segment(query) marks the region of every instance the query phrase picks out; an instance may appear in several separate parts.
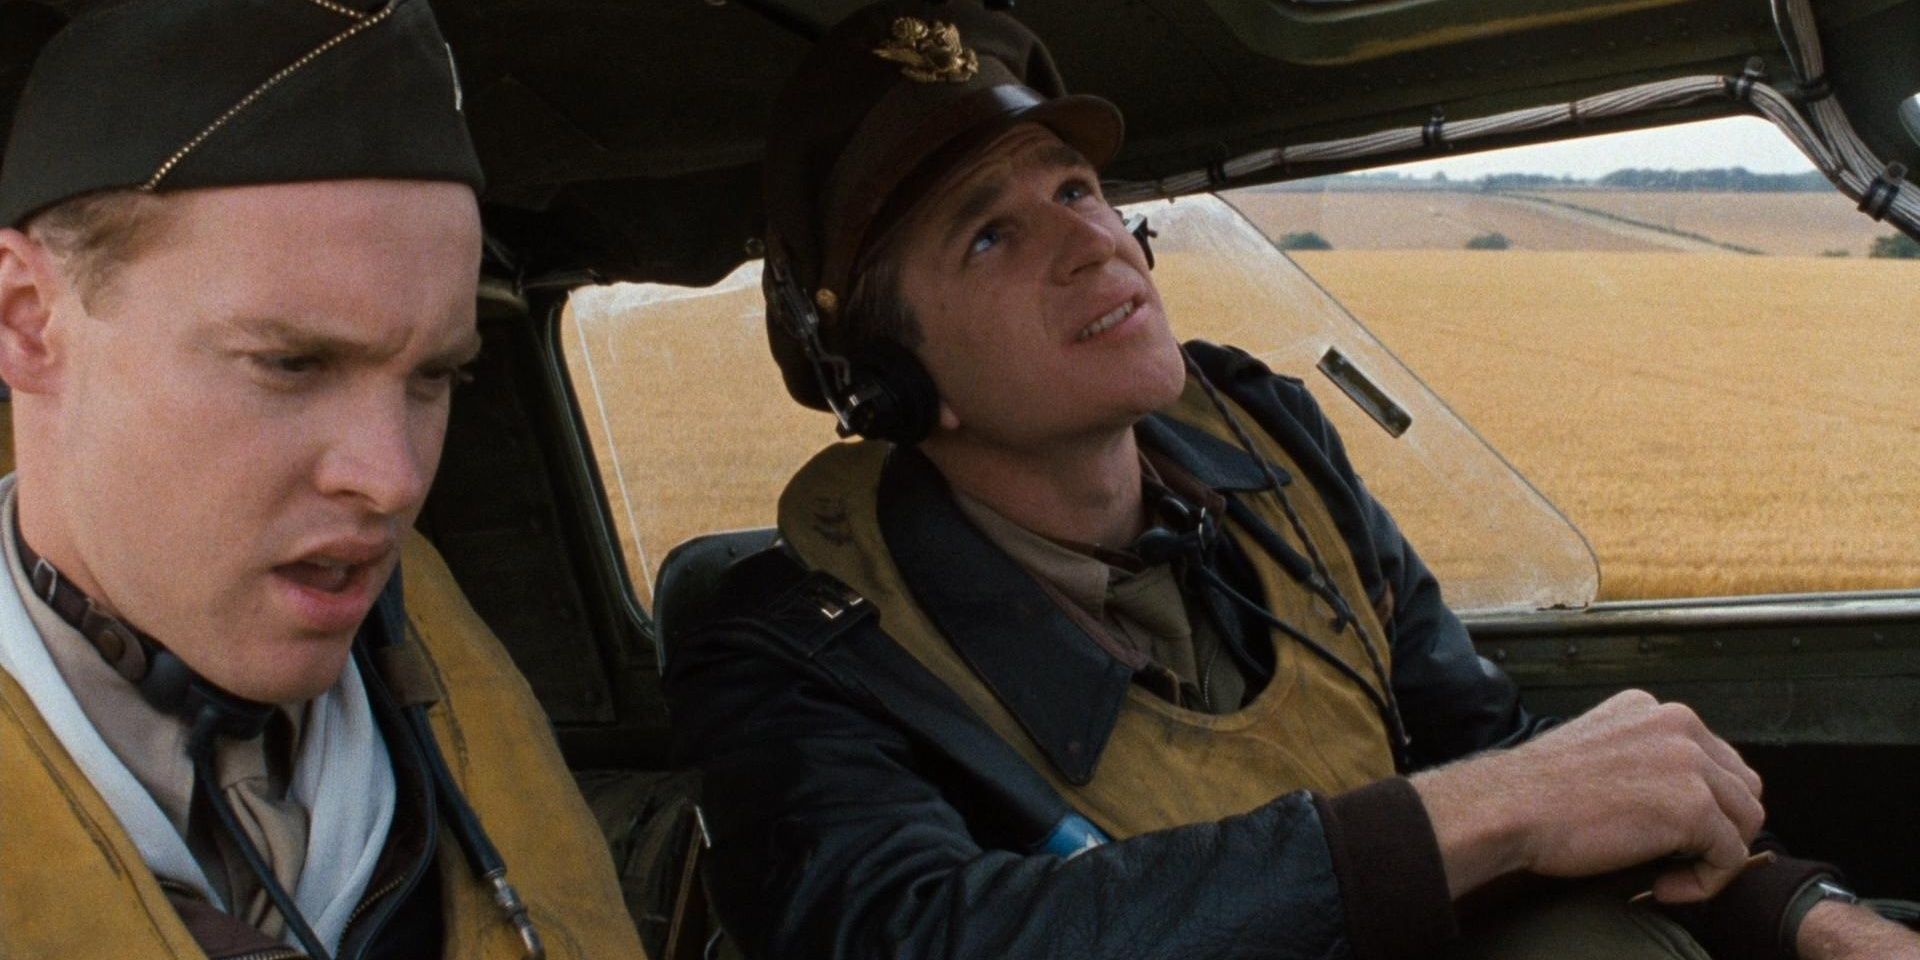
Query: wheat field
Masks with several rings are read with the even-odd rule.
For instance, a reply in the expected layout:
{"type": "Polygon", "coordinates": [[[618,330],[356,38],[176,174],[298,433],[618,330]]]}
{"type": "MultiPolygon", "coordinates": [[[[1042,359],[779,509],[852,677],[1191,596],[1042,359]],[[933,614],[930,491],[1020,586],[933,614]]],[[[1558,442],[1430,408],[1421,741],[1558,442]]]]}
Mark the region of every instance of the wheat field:
{"type": "Polygon", "coordinates": [[[1920,586],[1920,320],[1912,303],[1920,262],[1708,255],[1432,251],[1413,258],[1379,250],[1295,256],[1582,528],[1600,558],[1602,598],[1617,599],[1920,586]]]}
{"type": "MultiPolygon", "coordinates": [[[[1293,254],[1298,262],[1576,524],[1599,558],[1601,600],[1920,586],[1920,365],[1920,325],[1910,304],[1920,263],[1612,250],[1571,251],[1353,250],[1293,254]]],[[[624,286],[583,294],[563,322],[569,363],[638,592],[643,600],[668,547],[700,532],[772,523],[774,501],[788,474],[833,436],[830,419],[788,401],[765,349],[757,275],[744,273],[706,292],[624,286]]],[[[1182,335],[1237,339],[1240,306],[1204,273],[1163,264],[1158,274],[1182,335]]],[[[1472,558],[1449,556],[1447,504],[1368,478],[1443,576],[1472,558]]],[[[1302,370],[1330,408],[1342,403],[1308,366],[1302,370]]],[[[1335,420],[1350,437],[1369,428],[1362,419],[1335,420]]]]}
{"type": "Polygon", "coordinates": [[[1648,251],[1662,249],[1661,238],[1638,231],[1609,229],[1609,225],[1575,222],[1564,210],[1544,207],[1515,198],[1462,191],[1295,192],[1250,190],[1236,194],[1231,202],[1256,224],[1273,225],[1275,236],[1291,232],[1317,232],[1337,250],[1364,249],[1460,249],[1474,235],[1499,232],[1522,250],[1648,251]]]}

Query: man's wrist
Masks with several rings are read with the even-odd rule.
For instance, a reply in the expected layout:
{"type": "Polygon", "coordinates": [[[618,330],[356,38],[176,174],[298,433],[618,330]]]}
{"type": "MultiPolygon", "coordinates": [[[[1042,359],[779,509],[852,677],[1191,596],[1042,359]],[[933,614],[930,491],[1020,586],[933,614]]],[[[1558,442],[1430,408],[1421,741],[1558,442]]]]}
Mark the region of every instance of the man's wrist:
{"type": "Polygon", "coordinates": [[[1876,960],[1920,960],[1920,935],[1899,924],[1883,918],[1863,905],[1835,900],[1817,902],[1807,913],[1796,934],[1795,955],[1801,960],[1840,960],[1844,958],[1872,958],[1876,960]]]}
{"type": "Polygon", "coordinates": [[[1799,946],[1802,942],[1801,931],[1807,919],[1817,911],[1824,917],[1831,917],[1835,911],[1827,909],[1828,905],[1857,905],[1858,897],[1831,875],[1820,875],[1808,879],[1795,893],[1782,914],[1779,937],[1782,950],[1790,955],[1799,954],[1799,946]]]}
{"type": "Polygon", "coordinates": [[[1468,761],[1429,771],[1412,777],[1412,783],[1426,809],[1445,870],[1450,894],[1456,899],[1497,878],[1525,869],[1529,863],[1524,840],[1525,835],[1502,805],[1489,799],[1511,795],[1505,788],[1488,786],[1489,777],[1497,778],[1497,755],[1490,754],[1468,761]]]}

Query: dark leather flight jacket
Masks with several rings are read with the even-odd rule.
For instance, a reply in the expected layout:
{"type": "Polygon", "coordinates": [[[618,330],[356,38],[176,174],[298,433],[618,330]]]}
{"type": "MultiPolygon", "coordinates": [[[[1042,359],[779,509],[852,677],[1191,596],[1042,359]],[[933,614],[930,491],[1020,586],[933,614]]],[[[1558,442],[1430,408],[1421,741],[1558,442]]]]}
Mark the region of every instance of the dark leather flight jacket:
{"type": "MultiPolygon", "coordinates": [[[[829,620],[840,585],[773,548],[730,568],[708,620],[687,633],[669,662],[666,685],[679,755],[704,771],[703,806],[713,842],[705,877],[718,918],[752,958],[1302,958],[1423,956],[1455,933],[1452,907],[1425,809],[1400,776],[1334,797],[1292,792],[1246,814],[1107,843],[1070,858],[1035,852],[1070,809],[1054,789],[936,678],[882,632],[865,606],[829,620]]],[[[1207,375],[1283,445],[1328,505],[1390,636],[1393,687],[1410,736],[1408,772],[1526,739],[1549,725],[1522,709],[1514,683],[1475,651],[1426,567],[1355,473],[1337,435],[1299,380],[1275,374],[1244,352],[1197,342],[1188,347],[1207,375]]],[[[895,450],[881,479],[878,509],[889,551],[920,605],[1071,783],[1089,778],[1131,675],[1061,616],[1033,616],[1033,580],[962,519],[938,474],[916,450],[895,450]]],[[[1256,489],[1266,481],[1245,451],[1153,416],[1138,435],[1216,489],[1256,489]]]]}

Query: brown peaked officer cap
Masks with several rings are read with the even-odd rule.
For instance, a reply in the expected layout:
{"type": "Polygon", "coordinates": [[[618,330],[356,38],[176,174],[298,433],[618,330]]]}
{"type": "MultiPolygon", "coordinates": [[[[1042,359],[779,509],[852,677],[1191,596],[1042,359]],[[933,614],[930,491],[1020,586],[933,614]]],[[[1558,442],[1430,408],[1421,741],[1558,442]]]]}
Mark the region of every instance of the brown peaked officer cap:
{"type": "Polygon", "coordinates": [[[67,3],[72,19],[40,51],[19,102],[0,172],[0,227],[17,227],[41,210],[82,194],[113,188],[162,190],[347,178],[448,179],[482,188],[481,171],[460,111],[460,91],[451,54],[425,0],[101,0],[67,3]]]}
{"type": "MultiPolygon", "coordinates": [[[[1049,128],[1099,168],[1112,158],[1120,146],[1124,127],[1118,109],[1100,97],[1067,95],[1060,74],[1037,36],[1009,15],[986,10],[973,1],[885,0],[854,13],[826,35],[790,79],[777,104],[768,133],[765,175],[769,261],[781,260],[820,315],[825,342],[834,347],[839,311],[850,293],[854,270],[866,248],[919,199],[894,193],[900,189],[923,190],[966,156],[966,147],[1018,122],[1037,122],[1049,128]]],[[[790,334],[768,269],[764,274],[769,342],[789,392],[805,406],[827,408],[801,344],[790,334]]]]}

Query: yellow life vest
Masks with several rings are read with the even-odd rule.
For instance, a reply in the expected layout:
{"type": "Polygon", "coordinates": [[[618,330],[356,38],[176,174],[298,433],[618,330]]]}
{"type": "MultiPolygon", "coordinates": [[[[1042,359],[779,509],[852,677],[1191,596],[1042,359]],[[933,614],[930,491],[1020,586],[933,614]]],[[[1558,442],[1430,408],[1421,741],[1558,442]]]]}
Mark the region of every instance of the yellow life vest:
{"type": "MultiPolygon", "coordinates": [[[[919,607],[887,551],[878,520],[877,489],[890,445],[864,442],[830,446],[800,470],[781,497],[780,530],[804,562],[839,579],[875,605],[882,629],[944,683],[1052,784],[1068,803],[1114,839],[1239,814],[1299,788],[1336,794],[1392,775],[1396,771],[1386,725],[1367,694],[1332,666],[1283,635],[1273,633],[1274,677],[1250,704],[1235,713],[1214,715],[1178,708],[1136,685],[1130,689],[1090,782],[1070,784],[1046,759],[1022,727],[919,607]]],[[[1365,649],[1352,628],[1334,631],[1328,607],[1291,579],[1245,530],[1229,523],[1226,527],[1257,570],[1266,607],[1378,684],[1365,649]]],[[[1356,563],[1324,502],[1308,483],[1294,482],[1287,493],[1344,595],[1348,598],[1390,672],[1384,632],[1369,605],[1356,563]]],[[[1233,444],[1238,441],[1197,384],[1190,381],[1180,401],[1163,413],[1233,444]]],[[[1269,527],[1304,554],[1275,494],[1264,490],[1245,500],[1269,527]]],[[[1252,431],[1260,454],[1297,477],[1303,474],[1280,446],[1256,428],[1252,431]]],[[[1243,423],[1254,423],[1248,413],[1234,409],[1243,423]]]]}
{"type": "MultiPolygon", "coordinates": [[[[498,847],[551,958],[641,958],[644,954],[622,899],[606,843],[576,788],[532,692],[484,623],[466,602],[436,551],[416,534],[405,543],[403,565],[408,612],[442,696],[430,712],[431,726],[452,773],[498,847]]],[[[115,957],[205,959],[130,838],[10,675],[0,672],[0,959],[27,960],[115,957]]],[[[519,960],[525,949],[445,831],[436,854],[442,892],[445,957],[461,960],[519,960]]]]}

